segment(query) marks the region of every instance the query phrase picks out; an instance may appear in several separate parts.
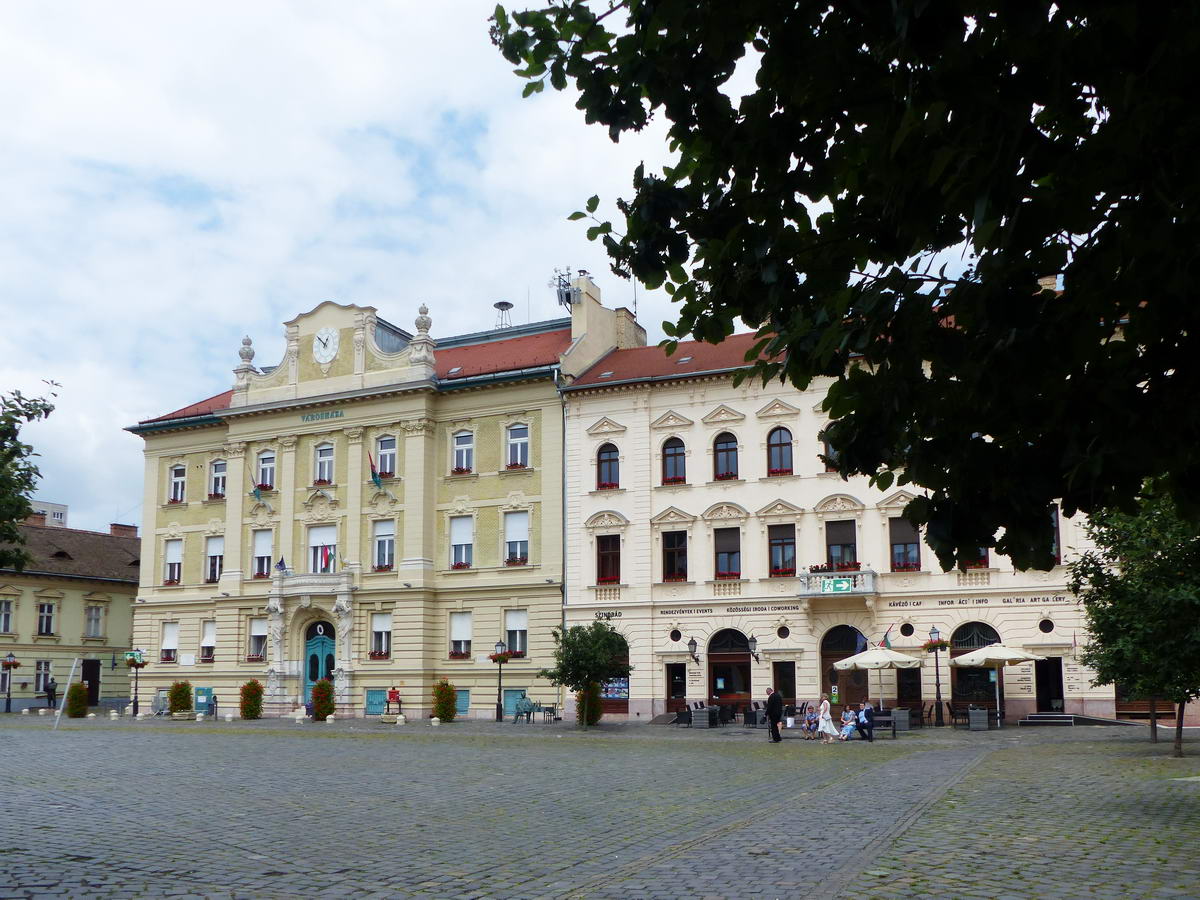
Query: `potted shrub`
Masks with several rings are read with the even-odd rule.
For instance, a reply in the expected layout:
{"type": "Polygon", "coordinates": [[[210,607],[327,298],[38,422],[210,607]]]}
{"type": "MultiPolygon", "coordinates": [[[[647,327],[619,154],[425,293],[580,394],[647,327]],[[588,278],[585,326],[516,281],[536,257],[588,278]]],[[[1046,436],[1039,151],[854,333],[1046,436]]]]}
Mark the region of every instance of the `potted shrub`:
{"type": "Polygon", "coordinates": [[[240,690],[240,715],[244,720],[259,719],[262,715],[262,702],[264,691],[262,683],[255,679],[243,684],[240,690]]]}
{"type": "Polygon", "coordinates": [[[456,715],[456,692],[453,686],[444,677],[433,686],[433,710],[432,715],[444,723],[452,721],[456,715]]]}
{"type": "Polygon", "coordinates": [[[317,682],[312,688],[312,705],[314,721],[325,721],[331,715],[335,713],[334,685],[330,679],[326,678],[317,682]]]}
{"type": "Polygon", "coordinates": [[[82,682],[74,682],[68,690],[66,700],[66,713],[69,718],[85,718],[88,713],[88,698],[87,689],[82,682]]]}
{"type": "Polygon", "coordinates": [[[172,719],[181,720],[195,720],[195,713],[193,709],[192,687],[189,681],[176,681],[171,686],[168,692],[168,708],[172,719]]]}

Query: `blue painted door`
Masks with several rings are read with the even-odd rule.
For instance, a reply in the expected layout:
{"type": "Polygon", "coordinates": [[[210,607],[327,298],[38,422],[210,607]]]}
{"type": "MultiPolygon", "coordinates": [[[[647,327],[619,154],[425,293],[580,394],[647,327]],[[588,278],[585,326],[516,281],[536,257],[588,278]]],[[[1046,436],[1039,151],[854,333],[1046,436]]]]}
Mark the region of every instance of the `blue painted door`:
{"type": "Polygon", "coordinates": [[[306,643],[305,666],[305,688],[304,699],[306,704],[311,702],[312,689],[316,682],[327,677],[331,678],[335,667],[335,660],[334,656],[335,642],[330,636],[321,634],[310,637],[306,643]]]}
{"type": "Polygon", "coordinates": [[[503,708],[505,717],[515,715],[516,702],[525,694],[525,689],[505,689],[503,692],[503,708]]]}
{"type": "Polygon", "coordinates": [[[470,705],[470,690],[460,689],[456,691],[456,716],[464,716],[468,714],[470,705]]]}
{"type": "Polygon", "coordinates": [[[386,689],[370,689],[366,691],[366,702],[365,715],[380,715],[384,713],[386,702],[386,689]]]}

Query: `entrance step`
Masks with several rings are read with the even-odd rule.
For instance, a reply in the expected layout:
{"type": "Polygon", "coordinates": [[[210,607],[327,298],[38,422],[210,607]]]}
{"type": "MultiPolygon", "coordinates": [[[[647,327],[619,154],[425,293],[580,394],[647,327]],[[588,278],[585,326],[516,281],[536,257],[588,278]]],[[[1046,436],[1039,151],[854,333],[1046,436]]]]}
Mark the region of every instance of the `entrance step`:
{"type": "Polygon", "coordinates": [[[657,715],[649,721],[649,724],[654,725],[667,725],[671,724],[675,721],[677,714],[673,712],[657,715]]]}
{"type": "Polygon", "coordinates": [[[1082,726],[1086,725],[1099,726],[1122,726],[1139,724],[1125,721],[1088,716],[1056,713],[1034,713],[1018,721],[1018,726],[1082,726]]]}

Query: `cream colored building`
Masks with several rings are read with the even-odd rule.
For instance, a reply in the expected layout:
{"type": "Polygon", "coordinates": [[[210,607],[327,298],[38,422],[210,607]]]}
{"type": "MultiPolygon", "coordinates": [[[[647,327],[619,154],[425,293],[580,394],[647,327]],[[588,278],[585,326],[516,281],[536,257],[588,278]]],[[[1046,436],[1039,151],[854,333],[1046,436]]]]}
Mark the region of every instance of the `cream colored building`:
{"type": "MultiPolygon", "coordinates": [[[[781,384],[731,383],[754,339],[741,334],[718,346],[683,342],[670,358],[656,347],[611,352],[566,389],[567,527],[578,538],[567,545],[567,624],[604,619],[626,635],[633,667],[626,700],[622,684],[609,686],[608,711],[644,718],[700,701],[743,707],[774,685],[793,702],[813,700],[826,690],[841,704],[869,697],[929,711],[940,679],[943,702],[993,704],[994,682],[988,670],[951,670],[947,657],[996,640],[1047,656],[1047,662],[1010,668],[1001,675],[1007,718],[1012,721],[1040,709],[1112,717],[1116,712],[1112,687],[1093,687],[1076,651],[1084,641],[1083,613],[1066,588],[1066,570],[1017,572],[1005,557],[985,553],[976,569],[943,573],[931,551],[900,515],[911,493],[874,490],[865,478],[844,479],[826,469],[820,435],[827,421],[820,409],[827,381],[802,392],[781,384]],[[891,646],[926,660],[921,670],[865,674],[838,672],[832,663],[886,637],[891,646]],[[920,650],[934,626],[954,647],[935,658],[920,650]]],[[[1086,534],[1074,522],[1054,514],[1064,562],[1080,551],[1086,534]]]]}
{"type": "Polygon", "coordinates": [[[147,695],[181,679],[216,693],[223,711],[236,710],[239,686],[254,678],[265,682],[267,714],[288,712],[306,701],[316,679],[333,679],[340,713],[357,715],[382,711],[387,690],[397,687],[408,715],[427,714],[434,682],[445,677],[457,688],[461,715],[495,716],[498,667],[487,659],[497,640],[525,654],[503,667],[506,707],[522,692],[552,702],[559,692],[534,674],[551,663],[552,629],[562,623],[562,420],[558,381],[578,374],[611,348],[644,345],[644,333],[625,310],[606,310],[586,276],[574,283],[569,318],[436,340],[424,306],[411,333],[381,319],[373,308],[326,302],[286,323],[287,350],[277,366],[256,369],[250,338],[245,339],[231,391],[128,429],[145,438],[143,566],[134,634],[151,661],[140,677],[147,695]]]}
{"type": "Polygon", "coordinates": [[[107,705],[123,707],[129,695],[129,675],[122,656],[130,647],[134,599],[138,582],[140,545],[134,526],[113,524],[107,534],[48,524],[39,513],[21,526],[29,561],[21,572],[0,568],[0,659],[11,653],[21,665],[10,673],[0,670],[0,703],[8,698],[10,688],[12,709],[47,706],[46,685],[52,678],[57,684],[59,702],[63,699],[73,667],[75,681],[86,681],[90,706],[107,705]]]}

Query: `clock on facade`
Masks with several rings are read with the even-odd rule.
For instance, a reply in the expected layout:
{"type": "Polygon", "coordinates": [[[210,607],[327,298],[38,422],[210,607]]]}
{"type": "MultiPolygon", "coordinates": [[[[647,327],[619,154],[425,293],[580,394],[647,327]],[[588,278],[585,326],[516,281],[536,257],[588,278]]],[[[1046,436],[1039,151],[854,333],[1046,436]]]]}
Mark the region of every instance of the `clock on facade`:
{"type": "Polygon", "coordinates": [[[339,332],[335,329],[326,326],[315,333],[313,339],[313,357],[319,364],[326,364],[332,361],[337,353],[338,348],[339,332]]]}

